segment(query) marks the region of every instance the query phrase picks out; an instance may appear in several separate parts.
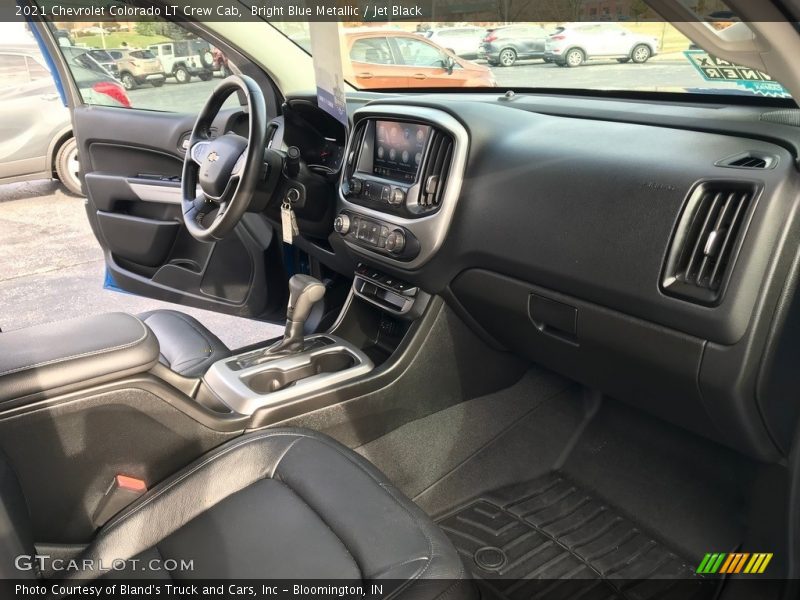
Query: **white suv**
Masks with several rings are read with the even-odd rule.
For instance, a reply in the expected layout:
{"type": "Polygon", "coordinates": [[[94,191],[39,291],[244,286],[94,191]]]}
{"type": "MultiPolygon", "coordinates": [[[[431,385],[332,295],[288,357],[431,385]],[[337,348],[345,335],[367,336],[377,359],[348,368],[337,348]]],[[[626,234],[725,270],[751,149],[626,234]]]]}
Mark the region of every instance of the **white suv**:
{"type": "Polygon", "coordinates": [[[451,27],[449,28],[434,29],[425,32],[425,36],[431,41],[443,47],[452,53],[463,58],[477,58],[479,45],[486,33],[486,29],[481,27],[451,27]]]}
{"type": "Polygon", "coordinates": [[[659,38],[633,33],[615,23],[578,23],[565,25],[561,30],[549,36],[545,43],[545,60],[562,66],[577,67],[592,58],[614,58],[623,63],[631,61],[639,64],[644,63],[659,52],[659,38]]]}
{"type": "Polygon", "coordinates": [[[154,53],[161,62],[168,77],[174,77],[179,84],[188,83],[194,75],[204,81],[209,81],[213,76],[214,61],[212,49],[208,43],[202,40],[175,40],[170,42],[148,46],[149,50],[154,53]]]}

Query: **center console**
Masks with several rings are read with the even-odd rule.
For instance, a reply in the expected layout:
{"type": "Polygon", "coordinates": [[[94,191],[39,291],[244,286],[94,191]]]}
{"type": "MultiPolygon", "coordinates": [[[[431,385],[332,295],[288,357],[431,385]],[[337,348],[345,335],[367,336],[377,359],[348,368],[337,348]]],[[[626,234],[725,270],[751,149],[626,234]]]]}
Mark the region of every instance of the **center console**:
{"type": "Polygon", "coordinates": [[[217,361],[204,376],[198,398],[208,406],[257,419],[258,415],[288,413],[292,408],[334,388],[340,390],[378,369],[432,299],[415,285],[390,273],[415,269],[427,262],[440,248],[451,223],[462,184],[468,145],[466,129],[449,114],[435,109],[407,106],[374,105],[356,111],[339,188],[339,210],[333,227],[349,249],[362,259],[354,274],[351,298],[343,313],[357,324],[354,331],[334,328],[324,334],[304,337],[303,326],[313,304],[321,298],[325,287],[318,281],[303,274],[292,277],[286,329],[283,339],[273,345],[217,361]]]}
{"type": "Polygon", "coordinates": [[[362,376],[373,369],[373,363],[362,351],[343,339],[332,335],[315,335],[306,338],[305,346],[301,352],[275,356],[266,349],[261,349],[219,361],[211,367],[204,377],[204,382],[222,403],[236,413],[249,416],[262,407],[277,407],[323,389],[362,376]]]}
{"type": "Polygon", "coordinates": [[[350,249],[360,256],[372,258],[381,263],[414,270],[428,261],[441,246],[452,219],[462,183],[467,156],[468,136],[463,126],[449,114],[435,109],[418,107],[376,105],[356,111],[339,190],[339,212],[333,227],[350,249]]]}

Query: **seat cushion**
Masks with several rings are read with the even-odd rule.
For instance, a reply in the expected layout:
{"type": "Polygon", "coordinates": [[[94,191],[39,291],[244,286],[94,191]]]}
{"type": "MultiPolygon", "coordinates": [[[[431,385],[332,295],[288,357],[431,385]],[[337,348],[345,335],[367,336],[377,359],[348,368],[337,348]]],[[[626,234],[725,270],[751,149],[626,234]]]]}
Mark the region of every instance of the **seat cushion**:
{"type": "MultiPolygon", "coordinates": [[[[445,593],[455,598],[472,597],[473,590],[458,553],[441,530],[415,504],[403,496],[379,471],[362,457],[322,434],[301,429],[273,429],[240,437],[215,450],[156,487],[105,526],[81,558],[100,560],[109,565],[113,559],[158,556],[165,560],[193,560],[194,570],[170,572],[171,578],[300,578],[402,581],[401,598],[436,598],[445,593]]],[[[73,576],[90,577],[91,573],[77,573],[73,576]]]]}
{"type": "Polygon", "coordinates": [[[213,334],[194,318],[184,313],[171,310],[155,310],[137,315],[153,332],[160,345],[160,362],[178,374],[188,377],[198,377],[203,375],[214,362],[230,355],[229,349],[213,334]]]}

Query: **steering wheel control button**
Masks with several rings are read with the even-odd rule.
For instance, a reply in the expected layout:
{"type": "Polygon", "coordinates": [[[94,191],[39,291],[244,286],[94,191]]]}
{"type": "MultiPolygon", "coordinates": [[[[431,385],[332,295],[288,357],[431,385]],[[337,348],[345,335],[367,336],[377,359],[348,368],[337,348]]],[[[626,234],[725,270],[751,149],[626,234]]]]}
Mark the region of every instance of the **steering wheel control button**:
{"type": "Polygon", "coordinates": [[[386,250],[393,253],[398,254],[402,252],[405,247],[406,242],[404,233],[399,230],[394,230],[387,236],[386,243],[386,250]]]}
{"type": "Polygon", "coordinates": [[[336,232],[342,235],[347,235],[350,229],[351,225],[351,220],[347,214],[341,213],[343,214],[338,215],[334,222],[334,228],[336,232]]]}

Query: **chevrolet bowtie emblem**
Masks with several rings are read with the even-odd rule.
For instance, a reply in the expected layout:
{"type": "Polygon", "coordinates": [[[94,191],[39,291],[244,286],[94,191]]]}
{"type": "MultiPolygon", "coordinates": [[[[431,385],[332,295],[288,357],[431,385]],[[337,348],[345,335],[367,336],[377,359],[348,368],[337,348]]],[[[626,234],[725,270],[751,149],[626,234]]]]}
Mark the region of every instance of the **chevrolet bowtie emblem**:
{"type": "Polygon", "coordinates": [[[214,162],[218,160],[219,158],[218,154],[216,152],[212,152],[207,156],[207,160],[210,162],[214,162]]]}

